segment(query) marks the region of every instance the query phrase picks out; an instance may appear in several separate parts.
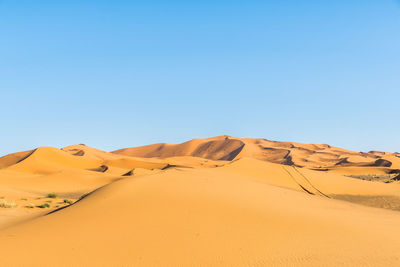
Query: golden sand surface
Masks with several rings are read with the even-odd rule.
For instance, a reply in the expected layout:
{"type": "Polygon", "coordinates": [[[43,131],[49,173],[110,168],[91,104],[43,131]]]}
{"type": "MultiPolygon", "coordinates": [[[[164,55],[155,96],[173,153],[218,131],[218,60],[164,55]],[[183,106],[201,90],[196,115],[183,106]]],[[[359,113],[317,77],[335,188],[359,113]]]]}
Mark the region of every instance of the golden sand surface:
{"type": "Polygon", "coordinates": [[[278,142],[261,139],[244,139],[226,136],[204,139],[196,139],[180,144],[158,144],[107,152],[83,145],[74,145],[60,149],[49,147],[42,147],[29,151],[15,153],[0,158],[0,266],[400,266],[400,183],[396,181],[400,160],[399,154],[373,151],[361,153],[325,145],[278,142]],[[364,177],[379,177],[369,181],[364,177]]]}

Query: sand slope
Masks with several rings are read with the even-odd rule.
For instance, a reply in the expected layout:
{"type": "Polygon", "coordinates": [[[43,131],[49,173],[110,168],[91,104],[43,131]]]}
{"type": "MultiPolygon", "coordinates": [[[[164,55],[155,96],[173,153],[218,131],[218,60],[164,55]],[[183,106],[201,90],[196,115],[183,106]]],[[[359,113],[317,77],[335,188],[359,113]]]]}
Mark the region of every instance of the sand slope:
{"type": "Polygon", "coordinates": [[[0,169],[3,168],[13,165],[23,160],[29,156],[35,151],[33,150],[28,150],[30,151],[26,151],[9,154],[0,158],[0,169]]]}

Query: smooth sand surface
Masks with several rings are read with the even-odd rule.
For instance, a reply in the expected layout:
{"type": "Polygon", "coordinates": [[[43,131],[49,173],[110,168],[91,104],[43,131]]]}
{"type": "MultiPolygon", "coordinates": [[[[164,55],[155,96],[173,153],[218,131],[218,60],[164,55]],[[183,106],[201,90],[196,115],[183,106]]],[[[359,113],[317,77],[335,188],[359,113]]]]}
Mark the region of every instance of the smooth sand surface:
{"type": "Polygon", "coordinates": [[[187,142],[182,145],[156,145],[110,153],[81,145],[76,145],[61,149],[44,148],[0,158],[0,203],[15,203],[14,207],[0,208],[0,239],[1,249],[0,266],[400,266],[400,184],[396,181],[389,183],[365,181],[341,175],[361,172],[386,174],[394,169],[398,155],[380,152],[359,153],[324,145],[312,145],[268,141],[263,139],[241,139],[224,136],[187,142]],[[394,167],[373,166],[377,159],[393,160],[394,167]],[[326,170],[315,170],[315,164],[325,163],[326,170]],[[348,158],[346,164],[337,164],[337,158],[348,158]],[[49,207],[37,208],[43,203],[49,203],[49,207]],[[293,155],[291,165],[288,159],[288,153],[293,155]],[[305,167],[297,163],[313,162],[305,167]],[[53,191],[57,196],[48,196],[53,191]]]}

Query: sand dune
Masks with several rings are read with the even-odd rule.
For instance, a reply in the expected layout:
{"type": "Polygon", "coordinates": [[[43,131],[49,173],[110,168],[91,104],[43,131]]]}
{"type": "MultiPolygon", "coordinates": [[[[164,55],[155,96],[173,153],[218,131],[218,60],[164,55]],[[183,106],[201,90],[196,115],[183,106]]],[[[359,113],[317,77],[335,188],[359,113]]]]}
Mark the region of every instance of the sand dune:
{"type": "Polygon", "coordinates": [[[400,219],[400,183],[396,180],[400,159],[398,153],[376,152],[360,153],[325,145],[270,141],[263,139],[243,139],[225,136],[206,139],[195,139],[179,145],[161,144],[119,150],[110,153],[83,145],[73,145],[61,149],[45,147],[0,157],[0,241],[2,245],[0,266],[400,266],[400,233],[398,226],[400,219]],[[364,180],[363,176],[384,177],[373,181],[364,180]]]}
{"type": "Polygon", "coordinates": [[[95,160],[108,160],[117,159],[121,157],[101,150],[100,150],[81,144],[79,145],[73,145],[65,147],[60,150],[62,150],[71,154],[72,155],[77,156],[81,156],[81,157],[90,159],[95,160]]]}
{"type": "Polygon", "coordinates": [[[271,265],[290,266],[297,265],[322,266],[395,266],[400,264],[400,233],[398,229],[399,213],[380,209],[369,208],[272,185],[266,174],[264,183],[251,175],[244,177],[242,173],[235,174],[231,168],[251,168],[251,160],[231,167],[203,170],[188,169],[182,170],[170,170],[154,175],[121,180],[99,190],[69,208],[5,230],[0,232],[0,241],[3,245],[1,262],[6,265],[13,264],[32,264],[38,266],[50,266],[56,262],[61,266],[87,265],[122,266],[126,265],[137,266],[267,266],[271,265]]]}
{"type": "Polygon", "coordinates": [[[23,160],[29,156],[34,152],[34,150],[30,150],[30,151],[17,152],[17,153],[10,154],[0,158],[0,169],[3,168],[13,165],[23,160]]]}
{"type": "Polygon", "coordinates": [[[123,149],[115,151],[112,153],[130,156],[147,157],[156,157],[163,158],[179,156],[188,156],[201,157],[216,160],[233,160],[241,151],[244,145],[243,141],[226,137],[203,139],[195,139],[178,145],[164,144],[166,143],[134,148],[123,149]]]}
{"type": "Polygon", "coordinates": [[[249,139],[237,138],[229,136],[220,136],[206,139],[196,139],[180,144],[175,145],[171,144],[158,144],[140,147],[122,149],[112,152],[120,155],[153,158],[166,158],[176,156],[188,156],[201,157],[216,160],[232,160],[243,157],[248,157],[281,164],[312,168],[334,168],[338,166],[353,167],[351,166],[363,167],[376,166],[400,168],[400,158],[392,153],[380,153],[375,151],[366,153],[350,151],[324,144],[304,144],[292,142],[281,142],[271,141],[264,139],[249,139]]]}
{"type": "Polygon", "coordinates": [[[80,158],[70,155],[70,154],[58,149],[50,147],[40,147],[33,152],[30,156],[14,165],[8,167],[8,170],[37,174],[46,174],[51,173],[62,170],[68,168],[84,169],[93,168],[97,167],[98,161],[86,158],[80,158]]]}

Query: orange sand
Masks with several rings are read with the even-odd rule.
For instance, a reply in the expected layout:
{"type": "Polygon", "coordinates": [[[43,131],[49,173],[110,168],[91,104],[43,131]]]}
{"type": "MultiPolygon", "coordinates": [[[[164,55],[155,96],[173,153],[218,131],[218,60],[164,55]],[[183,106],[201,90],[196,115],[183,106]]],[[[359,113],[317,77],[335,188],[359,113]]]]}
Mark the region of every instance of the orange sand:
{"type": "Polygon", "coordinates": [[[0,208],[0,239],[1,249],[0,266],[400,266],[400,184],[365,181],[344,176],[352,174],[389,174],[399,166],[398,154],[378,152],[359,153],[329,146],[269,141],[262,139],[242,139],[226,136],[207,139],[196,139],[180,145],[161,144],[121,150],[109,153],[82,145],[76,145],[61,149],[43,148],[9,155],[0,159],[0,202],[15,203],[14,207],[0,208]],[[380,159],[388,161],[391,167],[375,163],[380,159]],[[48,202],[49,208],[35,207],[48,202]],[[54,198],[45,195],[51,192],[57,193],[54,198]]]}

